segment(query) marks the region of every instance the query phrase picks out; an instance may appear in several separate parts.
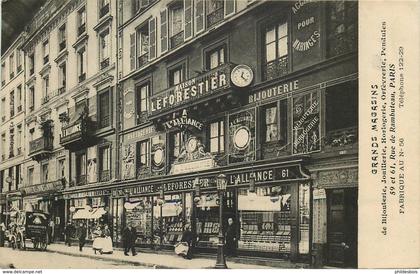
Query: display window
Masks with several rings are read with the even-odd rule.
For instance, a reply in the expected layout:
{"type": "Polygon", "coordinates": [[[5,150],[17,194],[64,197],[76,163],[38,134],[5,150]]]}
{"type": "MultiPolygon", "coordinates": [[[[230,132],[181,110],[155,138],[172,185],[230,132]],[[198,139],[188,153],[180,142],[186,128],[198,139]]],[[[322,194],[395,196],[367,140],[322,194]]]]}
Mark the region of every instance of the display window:
{"type": "Polygon", "coordinates": [[[134,198],[125,203],[124,206],[126,210],[126,225],[128,226],[132,224],[136,229],[138,238],[137,239],[137,244],[150,244],[153,242],[152,231],[152,210],[153,206],[152,201],[152,197],[142,197],[140,198],[134,198]]]}
{"type": "Polygon", "coordinates": [[[290,253],[291,239],[291,189],[290,185],[257,187],[254,192],[249,192],[249,188],[244,188],[238,189],[238,207],[240,226],[240,234],[238,244],[238,249],[256,251],[271,252],[290,253]]]}
{"type": "Polygon", "coordinates": [[[217,193],[210,193],[201,195],[200,200],[196,206],[196,232],[199,240],[197,244],[200,247],[216,247],[218,242],[219,222],[219,199],[217,193]]]}

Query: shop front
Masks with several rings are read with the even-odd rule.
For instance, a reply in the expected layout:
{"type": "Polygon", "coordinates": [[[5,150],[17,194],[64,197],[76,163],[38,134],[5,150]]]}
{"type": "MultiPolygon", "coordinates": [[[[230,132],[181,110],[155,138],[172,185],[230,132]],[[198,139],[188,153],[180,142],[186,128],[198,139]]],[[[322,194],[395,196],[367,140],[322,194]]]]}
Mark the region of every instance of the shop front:
{"type": "Polygon", "coordinates": [[[66,202],[67,222],[72,222],[75,227],[79,227],[81,224],[85,224],[87,228],[87,240],[93,240],[93,232],[99,227],[103,228],[103,226],[108,225],[111,230],[111,223],[109,203],[110,194],[109,190],[103,189],[105,190],[96,190],[74,193],[65,193],[63,196],[66,202]]]}
{"type": "MultiPolygon", "coordinates": [[[[223,201],[223,226],[226,227],[228,218],[232,218],[237,232],[237,250],[239,254],[247,255],[297,259],[306,257],[310,250],[310,181],[302,166],[302,160],[281,163],[275,162],[252,166],[242,165],[235,168],[227,168],[201,172],[157,180],[144,181],[128,187],[120,187],[112,190],[113,210],[123,213],[117,218],[125,220],[117,225],[121,227],[131,224],[135,225],[138,235],[138,244],[143,247],[164,248],[173,248],[174,244],[180,241],[186,224],[191,225],[193,232],[197,235],[198,241],[194,244],[199,252],[215,252],[217,247],[219,227],[219,198],[216,188],[216,177],[220,174],[226,175],[228,186],[223,201]],[[124,208],[118,210],[119,205],[124,208]]],[[[114,234],[114,240],[121,240],[120,236],[114,234]]]]}

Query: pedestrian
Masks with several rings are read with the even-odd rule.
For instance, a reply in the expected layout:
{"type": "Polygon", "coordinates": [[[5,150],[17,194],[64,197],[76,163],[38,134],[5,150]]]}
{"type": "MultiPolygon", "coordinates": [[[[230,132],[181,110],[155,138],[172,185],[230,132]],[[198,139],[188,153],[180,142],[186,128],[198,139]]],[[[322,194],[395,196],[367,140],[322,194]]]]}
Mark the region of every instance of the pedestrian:
{"type": "Polygon", "coordinates": [[[0,225],[0,247],[4,247],[5,237],[6,226],[5,225],[3,221],[0,225]]]}
{"type": "Polygon", "coordinates": [[[236,241],[237,239],[236,234],[236,230],[233,219],[232,218],[228,218],[228,225],[225,234],[225,248],[226,256],[236,256],[236,241]]]}
{"type": "Polygon", "coordinates": [[[192,232],[189,224],[186,224],[184,227],[184,231],[181,240],[181,242],[183,242],[187,243],[188,247],[188,249],[187,254],[183,257],[186,259],[191,260],[193,255],[193,242],[194,236],[192,232]]]}
{"type": "Polygon", "coordinates": [[[54,219],[51,219],[48,226],[48,236],[49,244],[51,244],[54,240],[54,235],[55,224],[53,220],[54,219]]]}
{"type": "Polygon", "coordinates": [[[71,244],[71,237],[72,237],[74,232],[74,228],[73,224],[69,221],[65,228],[64,232],[65,236],[65,244],[67,244],[70,248],[71,244]]]}
{"type": "Polygon", "coordinates": [[[124,253],[124,255],[128,256],[129,254],[127,253],[131,250],[133,256],[137,255],[136,254],[135,247],[135,243],[137,238],[137,234],[136,230],[133,225],[133,224],[128,225],[123,231],[122,237],[123,239],[124,253]]]}
{"type": "Polygon", "coordinates": [[[78,232],[79,247],[79,251],[82,251],[83,247],[84,247],[87,235],[87,231],[86,227],[84,223],[80,223],[80,224],[78,232]]]}

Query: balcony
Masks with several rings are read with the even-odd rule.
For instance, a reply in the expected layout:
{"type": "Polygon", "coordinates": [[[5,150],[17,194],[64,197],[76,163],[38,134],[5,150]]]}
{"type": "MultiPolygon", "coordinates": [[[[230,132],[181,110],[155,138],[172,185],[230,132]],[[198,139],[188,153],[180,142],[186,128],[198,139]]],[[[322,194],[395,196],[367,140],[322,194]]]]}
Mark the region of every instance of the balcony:
{"type": "Polygon", "coordinates": [[[45,95],[47,96],[43,96],[41,100],[41,104],[46,104],[50,99],[49,95],[45,95]]]}
{"type": "Polygon", "coordinates": [[[63,41],[59,43],[59,52],[60,52],[66,48],[66,40],[63,40],[63,41]]]}
{"type": "Polygon", "coordinates": [[[100,11],[100,18],[101,18],[107,14],[109,13],[109,4],[107,4],[101,8],[100,11]]]}
{"type": "Polygon", "coordinates": [[[223,6],[208,14],[207,17],[207,26],[210,27],[222,21],[224,17],[224,10],[223,6]]]}
{"type": "Polygon", "coordinates": [[[46,137],[44,136],[29,142],[29,157],[30,157],[34,160],[39,162],[40,161],[47,158],[52,152],[53,148],[53,141],[52,137],[46,137]]]}
{"type": "Polygon", "coordinates": [[[69,150],[73,150],[82,148],[87,146],[96,141],[93,134],[96,128],[90,118],[86,114],[82,114],[80,118],[73,122],[67,125],[62,127],[62,131],[60,139],[60,144],[69,150]]]}
{"type": "Polygon", "coordinates": [[[17,73],[19,73],[22,69],[22,65],[19,65],[17,68],[17,73]]]}
{"type": "Polygon", "coordinates": [[[79,75],[78,80],[79,80],[79,84],[80,83],[86,80],[86,73],[81,73],[83,74],[79,75]]]}
{"type": "Polygon", "coordinates": [[[100,62],[100,69],[103,69],[109,66],[110,62],[110,59],[108,58],[105,59],[100,62]]]}
{"type": "Polygon", "coordinates": [[[170,43],[171,49],[172,49],[182,44],[184,40],[184,31],[182,31],[177,34],[176,34],[170,38],[170,43]]]}
{"type": "Polygon", "coordinates": [[[49,55],[45,56],[44,55],[43,62],[44,65],[48,63],[49,61],[49,55]]]}
{"type": "Polygon", "coordinates": [[[13,79],[15,75],[14,72],[11,72],[9,76],[10,76],[10,79],[13,79]]]}
{"type": "Polygon", "coordinates": [[[79,186],[86,185],[87,181],[87,175],[76,175],[76,186],[79,186]]]}
{"type": "Polygon", "coordinates": [[[99,174],[99,181],[101,182],[105,182],[110,180],[111,179],[110,172],[109,170],[102,170],[104,171],[100,171],[99,174]]]}
{"type": "Polygon", "coordinates": [[[264,78],[265,80],[269,80],[277,78],[285,75],[289,72],[288,67],[288,57],[287,55],[277,59],[269,62],[264,65],[264,78]]]}
{"type": "Polygon", "coordinates": [[[148,53],[146,53],[138,57],[138,68],[140,68],[144,66],[146,63],[147,65],[148,59],[148,53]]]}
{"type": "Polygon", "coordinates": [[[86,26],[87,25],[83,24],[79,26],[78,29],[78,36],[81,36],[86,30],[86,26]]]}

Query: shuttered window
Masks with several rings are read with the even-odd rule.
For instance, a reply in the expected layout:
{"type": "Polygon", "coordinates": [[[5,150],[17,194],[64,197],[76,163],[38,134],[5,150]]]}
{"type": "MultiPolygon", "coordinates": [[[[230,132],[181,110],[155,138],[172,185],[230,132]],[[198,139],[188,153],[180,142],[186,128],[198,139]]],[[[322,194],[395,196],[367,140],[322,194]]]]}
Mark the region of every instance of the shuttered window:
{"type": "Polygon", "coordinates": [[[152,60],[156,58],[156,17],[149,19],[149,31],[150,35],[149,54],[149,60],[152,60]]]}
{"type": "Polygon", "coordinates": [[[205,5],[204,0],[196,0],[195,3],[195,11],[194,15],[195,21],[195,30],[197,34],[203,31],[204,31],[205,25],[205,12],[204,14],[205,5]]]}
{"type": "Polygon", "coordinates": [[[134,70],[135,68],[135,33],[131,34],[130,35],[130,70],[134,70]]]}
{"type": "Polygon", "coordinates": [[[224,16],[226,17],[231,15],[234,14],[236,5],[236,0],[224,0],[225,3],[224,4],[225,9],[224,12],[224,16]]]}
{"type": "Polygon", "coordinates": [[[193,0],[184,0],[184,40],[186,40],[192,38],[193,34],[193,25],[192,21],[193,13],[193,0]]]}
{"type": "Polygon", "coordinates": [[[160,12],[160,37],[161,49],[161,53],[163,53],[167,51],[168,49],[168,14],[167,16],[168,11],[169,10],[165,9],[160,12]]]}

